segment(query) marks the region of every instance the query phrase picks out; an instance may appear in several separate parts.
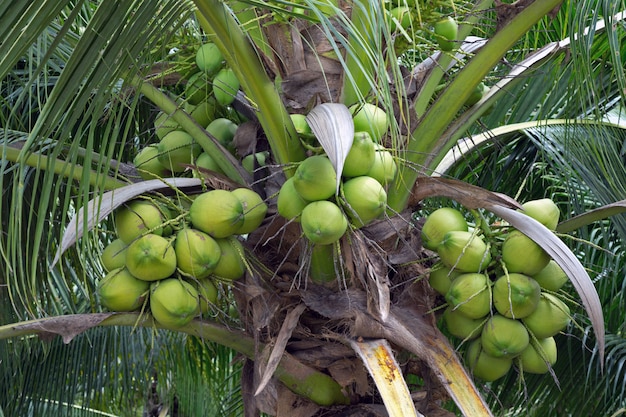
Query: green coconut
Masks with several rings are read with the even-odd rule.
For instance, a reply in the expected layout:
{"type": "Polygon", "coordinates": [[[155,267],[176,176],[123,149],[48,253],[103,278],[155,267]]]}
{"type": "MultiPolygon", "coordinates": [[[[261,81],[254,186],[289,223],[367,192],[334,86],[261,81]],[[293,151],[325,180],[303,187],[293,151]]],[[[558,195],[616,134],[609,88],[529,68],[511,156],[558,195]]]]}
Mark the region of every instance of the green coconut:
{"type": "Polygon", "coordinates": [[[201,72],[198,72],[190,76],[185,86],[185,98],[187,102],[192,105],[197,105],[205,101],[210,93],[210,83],[205,73],[201,72]]]}
{"type": "Polygon", "coordinates": [[[335,194],[336,190],[337,179],[335,170],[331,162],[327,156],[323,155],[316,155],[307,158],[298,165],[293,177],[293,186],[303,199],[310,201],[315,201],[328,199],[335,194]]]}
{"type": "Polygon", "coordinates": [[[200,310],[203,315],[207,314],[211,311],[212,307],[216,305],[218,297],[218,290],[212,279],[208,278],[196,280],[196,287],[198,291],[200,304],[200,310]]]}
{"type": "Polygon", "coordinates": [[[342,173],[343,177],[356,177],[366,175],[372,165],[376,156],[376,147],[370,136],[367,132],[355,132],[353,142],[345,160],[342,173]]]}
{"type": "Polygon", "coordinates": [[[376,151],[374,161],[368,170],[366,175],[374,178],[384,186],[387,186],[396,176],[398,168],[392,153],[378,145],[375,145],[376,151]]]}
{"type": "Polygon", "coordinates": [[[445,266],[440,262],[439,262],[431,268],[429,275],[429,283],[431,287],[441,295],[445,296],[455,278],[462,274],[462,273],[456,270],[451,269],[445,266]]]}
{"type": "Polygon", "coordinates": [[[172,172],[179,173],[185,171],[187,165],[193,164],[198,155],[202,152],[201,146],[195,141],[191,135],[184,131],[177,130],[169,133],[158,143],[158,159],[161,164],[172,172]]]}
{"type": "Polygon", "coordinates": [[[294,178],[292,177],[284,182],[279,191],[277,199],[277,210],[280,215],[288,220],[294,219],[298,221],[303,210],[310,202],[302,197],[296,190],[294,186],[294,178]]]}
{"type": "Polygon", "coordinates": [[[470,343],[466,352],[466,361],[470,370],[475,377],[488,382],[496,380],[506,375],[510,370],[512,363],[512,359],[504,357],[494,357],[486,353],[482,346],[482,343],[480,339],[476,339],[470,343]]]}
{"type": "Polygon", "coordinates": [[[224,62],[224,58],[222,54],[216,44],[210,42],[204,44],[200,47],[196,53],[196,63],[199,69],[207,74],[212,75],[216,73],[222,66],[224,62]]]}
{"type": "Polygon", "coordinates": [[[205,233],[195,229],[189,228],[183,228],[177,233],[174,247],[176,255],[177,265],[180,270],[184,273],[199,279],[208,277],[213,271],[217,265],[221,256],[221,250],[218,244],[212,237],[205,233]]]}
{"type": "Polygon", "coordinates": [[[243,276],[246,270],[246,265],[244,261],[245,253],[243,246],[240,241],[233,237],[227,237],[229,238],[215,239],[220,246],[221,254],[220,260],[213,272],[213,275],[219,279],[229,281],[237,280],[243,276]]]}
{"type": "Polygon", "coordinates": [[[258,169],[266,166],[269,155],[269,151],[258,152],[253,154],[249,154],[244,157],[241,162],[242,165],[246,171],[252,174],[258,169]]]}
{"type": "Polygon", "coordinates": [[[177,278],[169,278],[152,284],[150,295],[150,309],[155,320],[164,327],[175,329],[179,328],[189,323],[192,319],[200,314],[200,304],[198,290],[190,283],[177,278]]]}
{"type": "Polygon", "coordinates": [[[560,216],[560,210],[553,200],[545,197],[544,199],[532,200],[522,204],[522,212],[538,221],[549,229],[551,230],[555,230],[558,224],[560,216]]]}
{"type": "Polygon", "coordinates": [[[158,206],[147,200],[134,200],[115,210],[115,226],[118,238],[122,240],[124,243],[129,244],[134,240],[143,235],[149,233],[159,235],[163,234],[162,224],[166,220],[165,214],[158,206]]]}
{"type": "Polygon", "coordinates": [[[488,87],[482,82],[475,87],[468,99],[464,102],[464,105],[469,107],[475,104],[482,99],[485,94],[489,91],[489,87],[488,87]]]}
{"type": "Polygon", "coordinates": [[[173,119],[169,114],[163,112],[159,112],[156,117],[154,123],[155,133],[159,140],[172,131],[176,130],[180,130],[180,124],[173,119]]]}
{"type": "Polygon", "coordinates": [[[349,110],[353,116],[354,128],[354,132],[367,132],[375,143],[380,143],[382,138],[386,133],[390,125],[390,121],[386,112],[376,105],[369,103],[365,103],[363,104],[356,104],[350,107],[349,110]]]}
{"type": "Polygon", "coordinates": [[[557,297],[551,294],[543,292],[540,300],[534,312],[522,320],[529,330],[536,338],[541,339],[553,336],[567,327],[571,320],[571,315],[569,307],[557,297]]]}
{"type": "Polygon", "coordinates": [[[140,150],[134,158],[133,163],[137,169],[140,177],[144,180],[147,180],[159,178],[165,178],[171,176],[168,171],[160,162],[158,158],[159,152],[158,145],[154,144],[145,147],[140,150]]]}
{"type": "Polygon", "coordinates": [[[226,190],[211,190],[197,196],[192,203],[189,212],[190,220],[194,227],[210,235],[215,238],[223,238],[237,233],[240,229],[244,222],[244,209],[238,197],[231,192],[226,190]]]}
{"type": "Polygon", "coordinates": [[[410,27],[412,18],[411,13],[411,9],[407,6],[401,6],[390,9],[388,13],[388,20],[390,27],[391,33],[401,28],[406,30],[410,27]]]}
{"type": "Polygon", "coordinates": [[[521,365],[521,369],[525,372],[535,374],[544,374],[548,372],[551,366],[555,364],[557,360],[557,348],[555,340],[552,336],[547,338],[540,339],[536,342],[532,341],[526,349],[521,353],[519,357],[521,365]]]}
{"type": "Polygon", "coordinates": [[[121,267],[110,271],[98,284],[97,290],[101,304],[109,310],[121,312],[137,310],[142,306],[148,293],[150,283],[136,278],[129,272],[127,268],[121,267]]]}
{"type": "Polygon", "coordinates": [[[499,314],[494,314],[485,324],[481,333],[481,340],[484,351],[491,356],[499,358],[513,358],[519,355],[529,344],[529,335],[524,325],[518,320],[505,317],[499,314]]]}
{"type": "Polygon", "coordinates": [[[112,270],[124,267],[126,262],[126,251],[128,246],[125,242],[118,238],[110,242],[104,249],[101,255],[101,261],[105,270],[108,272],[112,271],[112,270]]]}
{"type": "Polygon", "coordinates": [[[310,202],[303,210],[301,216],[301,224],[304,234],[313,244],[326,245],[336,242],[343,236],[347,229],[348,222],[345,216],[339,207],[335,204],[326,200],[310,202]]]}
{"type": "Polygon", "coordinates": [[[240,87],[240,83],[233,69],[231,68],[222,68],[215,76],[213,80],[213,95],[218,103],[223,106],[228,106],[233,102],[240,87]]]}
{"type": "Polygon", "coordinates": [[[234,150],[233,140],[238,127],[236,123],[227,118],[221,118],[215,119],[208,124],[205,130],[219,141],[218,142],[231,152],[234,150]]]}
{"type": "Polygon", "coordinates": [[[451,334],[463,340],[469,340],[474,339],[480,336],[483,327],[487,317],[473,318],[469,318],[459,311],[450,306],[448,306],[444,311],[443,317],[446,327],[451,334]]]}
{"type": "Polygon", "coordinates": [[[215,111],[216,103],[213,98],[208,98],[196,105],[191,105],[187,104],[188,107],[186,109],[192,118],[200,125],[204,127],[208,125],[215,117],[215,111]]]}
{"type": "Polygon", "coordinates": [[[504,316],[510,318],[521,318],[526,317],[532,313],[536,308],[539,302],[541,293],[541,289],[539,285],[534,279],[522,274],[514,273],[509,273],[498,278],[493,287],[493,302],[497,311],[504,316]]]}
{"type": "Polygon", "coordinates": [[[450,231],[468,231],[468,225],[463,214],[459,210],[449,207],[443,207],[434,211],[427,216],[421,231],[421,237],[424,247],[431,250],[436,250],[446,233],[450,231]]]}
{"type": "Polygon", "coordinates": [[[258,193],[248,188],[238,188],[232,191],[232,194],[236,196],[242,204],[243,210],[243,222],[237,232],[237,234],[247,234],[256,230],[262,223],[268,210],[268,206],[263,200],[258,193]]]}
{"type": "Polygon", "coordinates": [[[491,298],[489,278],[485,274],[477,273],[467,273],[457,276],[452,282],[448,291],[445,296],[447,302],[454,310],[459,312],[470,318],[477,319],[485,316],[491,311],[491,298]]]}
{"type": "Polygon", "coordinates": [[[176,254],[169,240],[160,236],[153,234],[147,234],[132,242],[128,247],[126,257],[126,266],[131,274],[137,278],[146,281],[154,281],[166,278],[172,275],[176,269],[176,254]]]}
{"type": "Polygon", "coordinates": [[[387,201],[387,196],[386,192],[380,183],[373,178],[368,176],[359,176],[344,182],[342,187],[343,197],[342,202],[346,212],[352,224],[357,228],[362,227],[381,217],[385,210],[387,201]]]}
{"type": "Polygon", "coordinates": [[[551,259],[547,252],[531,239],[518,230],[512,230],[507,236],[501,247],[502,259],[505,264],[508,271],[523,274],[528,276],[532,276],[536,274],[546,267],[551,259]]]}
{"type": "Polygon", "coordinates": [[[216,162],[211,155],[205,152],[201,152],[198,156],[195,161],[195,165],[201,170],[194,171],[193,175],[198,177],[203,175],[203,171],[202,170],[206,170],[216,172],[222,174],[224,173],[220,166],[216,162]]]}
{"type": "Polygon", "coordinates": [[[471,232],[461,231],[449,231],[444,234],[441,242],[437,247],[437,252],[442,262],[449,267],[465,272],[479,272],[485,270],[491,261],[491,256],[489,248],[481,236],[476,235],[471,232]]]}
{"type": "Polygon", "coordinates": [[[554,260],[550,260],[550,262],[540,271],[532,277],[537,281],[541,288],[546,290],[555,292],[559,290],[568,280],[568,276],[564,271],[554,260]]]}
{"type": "Polygon", "coordinates": [[[454,48],[456,40],[458,36],[458,23],[451,17],[449,16],[436,22],[434,26],[434,30],[435,38],[438,43],[441,50],[444,51],[450,51],[454,48]]]}

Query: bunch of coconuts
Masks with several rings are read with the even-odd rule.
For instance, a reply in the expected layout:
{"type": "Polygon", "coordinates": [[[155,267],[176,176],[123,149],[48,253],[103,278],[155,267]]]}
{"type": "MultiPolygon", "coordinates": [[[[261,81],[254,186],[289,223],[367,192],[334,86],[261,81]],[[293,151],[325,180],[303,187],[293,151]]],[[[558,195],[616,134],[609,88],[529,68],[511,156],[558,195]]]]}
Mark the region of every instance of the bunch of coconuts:
{"type": "Polygon", "coordinates": [[[246,269],[244,249],[237,236],[250,233],[260,225],[267,213],[267,206],[256,192],[246,188],[239,188],[231,191],[214,189],[195,196],[186,209],[174,205],[171,201],[167,204],[149,199],[136,199],[117,209],[115,213],[116,238],[104,248],[101,258],[103,266],[108,273],[98,282],[98,293],[101,304],[110,311],[144,311],[148,308],[157,322],[168,328],[179,328],[200,314],[207,314],[218,299],[217,285],[241,278],[246,269]],[[177,210],[176,215],[172,215],[172,210],[177,210]]]}
{"type": "MultiPolygon", "coordinates": [[[[352,108],[355,131],[353,142],[344,163],[339,191],[337,195],[337,174],[328,156],[322,152],[308,157],[298,165],[294,175],[284,182],[277,197],[277,209],[279,214],[288,220],[292,220],[300,223],[304,236],[315,245],[330,245],[338,241],[346,232],[349,224],[356,228],[360,228],[381,217],[386,208],[387,198],[386,188],[396,175],[397,166],[392,154],[380,145],[380,139],[389,126],[386,114],[379,108],[371,103],[352,108]]],[[[304,119],[296,118],[300,130],[307,130],[304,119]]]]}
{"type": "MultiPolygon", "coordinates": [[[[515,228],[509,226],[487,236],[481,230],[471,230],[462,212],[454,208],[445,207],[436,210],[427,216],[422,229],[422,240],[425,248],[436,251],[440,259],[430,271],[429,282],[433,289],[444,297],[447,303],[443,316],[443,323],[450,334],[462,340],[467,346],[465,353],[466,364],[474,376],[485,381],[493,381],[506,375],[514,365],[522,372],[538,374],[547,373],[557,360],[557,350],[554,336],[567,327],[571,319],[569,307],[562,300],[558,292],[568,279],[564,272],[539,245],[515,228]]],[[[522,205],[523,212],[552,230],[556,228],[559,218],[559,208],[548,198],[530,201],[522,205]]]]}
{"type": "MultiPolygon", "coordinates": [[[[237,120],[241,117],[230,107],[241,85],[232,69],[227,66],[221,53],[214,43],[206,43],[199,47],[195,55],[194,71],[187,78],[183,95],[177,98],[181,108],[228,150],[234,154],[235,150],[233,140],[238,127],[237,120]]],[[[142,179],[162,178],[181,175],[191,165],[223,174],[221,169],[211,156],[202,150],[201,146],[168,114],[161,111],[157,115],[154,122],[154,131],[159,143],[146,146],[136,155],[133,161],[142,179]]]]}

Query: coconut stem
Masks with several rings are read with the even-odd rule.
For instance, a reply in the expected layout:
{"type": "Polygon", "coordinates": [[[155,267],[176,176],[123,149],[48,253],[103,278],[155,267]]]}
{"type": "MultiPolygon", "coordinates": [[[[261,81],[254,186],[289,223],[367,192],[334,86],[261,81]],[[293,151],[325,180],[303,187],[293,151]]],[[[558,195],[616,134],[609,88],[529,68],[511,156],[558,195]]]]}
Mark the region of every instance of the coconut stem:
{"type": "Polygon", "coordinates": [[[475,220],[476,224],[476,226],[482,230],[485,236],[490,237],[494,234],[493,233],[489,225],[489,223],[482,212],[476,209],[471,209],[470,211],[472,214],[475,220]]]}
{"type": "MultiPolygon", "coordinates": [[[[79,314],[33,320],[0,326],[0,339],[14,338],[34,334],[50,335],[55,334],[61,335],[67,343],[78,334],[92,327],[99,326],[123,326],[159,328],[167,328],[153,321],[150,315],[142,315],[138,313],[96,313],[94,314],[79,314]]],[[[274,374],[282,383],[295,393],[309,399],[317,404],[325,406],[349,403],[349,399],[342,391],[342,387],[329,376],[304,364],[288,353],[284,353],[274,374]]],[[[214,322],[196,319],[182,327],[168,330],[178,331],[197,336],[203,339],[215,342],[232,349],[254,360],[256,350],[261,351],[266,347],[262,345],[255,347],[255,340],[243,332],[231,329],[214,322]]]]}

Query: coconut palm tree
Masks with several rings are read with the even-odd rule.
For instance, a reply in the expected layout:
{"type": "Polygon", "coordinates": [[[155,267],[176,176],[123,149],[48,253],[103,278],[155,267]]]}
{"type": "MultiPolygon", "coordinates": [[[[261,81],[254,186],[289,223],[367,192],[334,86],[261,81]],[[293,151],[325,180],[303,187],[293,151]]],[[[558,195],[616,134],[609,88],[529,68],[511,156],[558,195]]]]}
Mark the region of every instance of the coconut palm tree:
{"type": "Polygon", "coordinates": [[[602,220],[622,211],[620,185],[624,183],[619,120],[602,117],[620,115],[624,78],[619,52],[622,3],[543,1],[539,2],[407,2],[412,17],[406,21],[390,12],[391,2],[221,2],[214,0],[145,2],[128,0],[119,2],[13,2],[0,7],[4,34],[1,48],[3,170],[2,239],[2,340],[3,386],[8,386],[0,405],[7,415],[55,413],[134,415],[238,415],[242,413],[365,415],[445,415],[445,408],[464,415],[518,414],[532,409],[533,415],[614,412],[625,405],[620,365],[623,349],[620,286],[622,223],[602,220]],[[496,215],[528,234],[559,260],[573,282],[565,294],[583,304],[573,309],[575,323],[559,341],[560,353],[551,378],[511,374],[493,384],[474,383],[454,348],[465,349],[437,326],[441,302],[426,283],[434,253],[422,250],[419,233],[422,218],[439,205],[471,208],[477,226],[496,215]],[[169,202],[183,201],[210,188],[226,189],[248,186],[268,200],[269,212],[262,226],[242,240],[247,273],[234,283],[218,285],[220,294],[210,313],[174,330],[152,319],[146,304],[140,312],[111,314],[103,310],[97,284],[105,274],[99,257],[116,232],[110,211],[138,196],[169,202]],[[381,145],[391,150],[399,172],[386,186],[388,210],[384,218],[364,228],[354,228],[318,262],[311,261],[313,249],[297,225],[276,213],[275,196],[299,163],[311,154],[328,153],[339,172],[355,130],[348,107],[372,102],[393,117],[381,145]],[[188,81],[197,70],[195,56],[199,45],[214,42],[242,86],[231,106],[217,107],[216,114],[240,124],[231,148],[190,116],[188,81]],[[141,181],[132,159],[146,144],[154,143],[154,118],[159,111],[168,115],[214,158],[216,169],[173,179],[141,181]],[[487,188],[525,201],[550,195],[567,218],[594,208],[590,214],[562,223],[557,230],[572,251],[544,227],[516,214],[517,202],[487,188]],[[448,15],[462,23],[450,49],[439,44],[433,25],[448,15]],[[313,134],[298,132],[289,114],[305,114],[313,134]],[[244,170],[243,158],[264,151],[269,160],[244,170]],[[492,87],[473,104],[466,104],[481,82],[492,87]],[[330,282],[311,281],[316,266],[330,273],[330,282]],[[580,389],[589,389],[598,400],[582,407],[580,389]],[[43,344],[28,335],[63,336],[43,344]],[[584,371],[589,384],[576,383],[584,371]],[[608,352],[604,361],[604,325],[608,352]]]}

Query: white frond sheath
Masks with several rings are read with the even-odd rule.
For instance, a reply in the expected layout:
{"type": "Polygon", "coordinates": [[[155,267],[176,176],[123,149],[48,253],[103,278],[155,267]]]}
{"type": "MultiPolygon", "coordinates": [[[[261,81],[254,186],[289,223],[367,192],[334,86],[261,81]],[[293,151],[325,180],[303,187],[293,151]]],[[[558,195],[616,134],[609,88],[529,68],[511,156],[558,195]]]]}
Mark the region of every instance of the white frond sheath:
{"type": "Polygon", "coordinates": [[[327,154],[335,169],[337,177],[336,194],[338,194],[344,163],[348,153],[352,145],[354,137],[354,125],[350,111],[345,105],[337,103],[324,103],[314,107],[306,117],[307,123],[327,154]]]}
{"type": "Polygon", "coordinates": [[[78,238],[82,236],[85,231],[85,217],[86,221],[87,232],[122,204],[144,193],[160,189],[194,187],[201,185],[201,180],[197,178],[165,178],[143,181],[119,188],[105,193],[100,197],[95,198],[89,201],[86,206],[79,209],[67,226],[62,239],[61,244],[57,252],[50,268],[54,267],[64,252],[75,243],[78,238]]]}
{"type": "Polygon", "coordinates": [[[589,317],[596,336],[601,367],[604,363],[605,337],[605,330],[602,306],[596,289],[592,280],[583,266],[575,255],[561,239],[536,220],[518,211],[500,206],[495,205],[486,208],[505,220],[530,238],[543,248],[561,268],[565,271],[580,297],[589,317]]]}
{"type": "Polygon", "coordinates": [[[416,410],[405,380],[401,372],[388,341],[384,339],[370,339],[368,340],[351,340],[351,346],[362,360],[375,383],[382,398],[389,417],[425,417],[416,410]]]}

